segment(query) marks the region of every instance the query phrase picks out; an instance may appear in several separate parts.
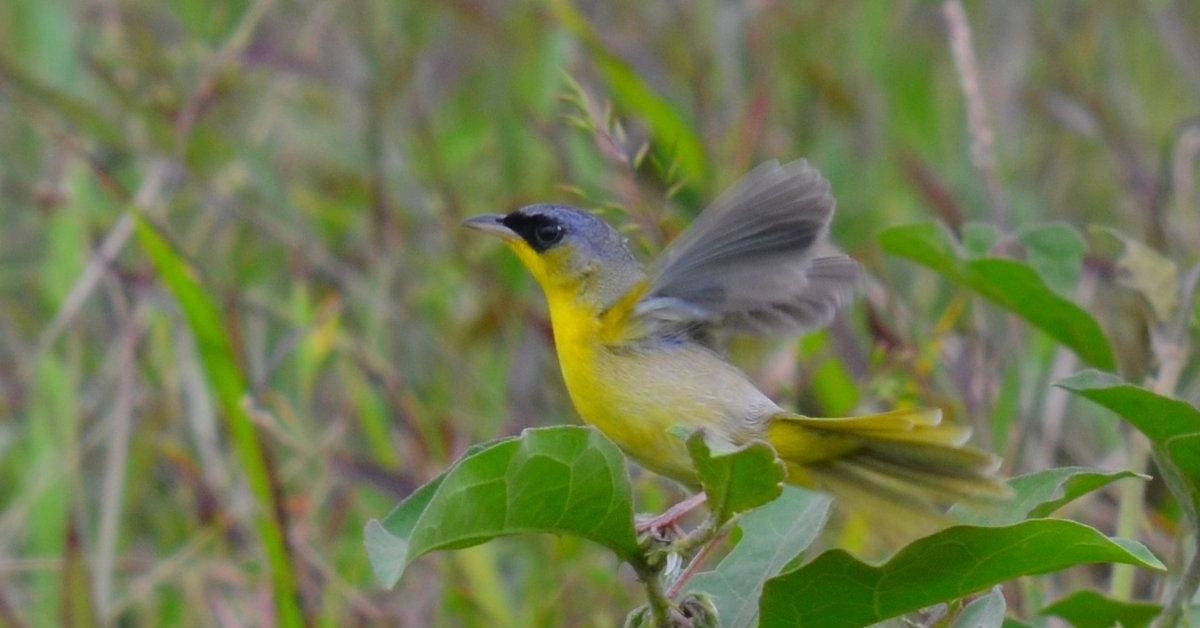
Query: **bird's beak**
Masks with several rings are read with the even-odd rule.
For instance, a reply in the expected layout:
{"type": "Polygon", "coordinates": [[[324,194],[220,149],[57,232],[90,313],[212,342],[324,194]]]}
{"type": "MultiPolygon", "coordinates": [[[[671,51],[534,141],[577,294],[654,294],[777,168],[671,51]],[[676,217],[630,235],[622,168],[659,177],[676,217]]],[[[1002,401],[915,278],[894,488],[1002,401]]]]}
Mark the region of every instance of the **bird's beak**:
{"type": "Polygon", "coordinates": [[[463,226],[473,229],[495,234],[506,240],[513,240],[519,236],[502,222],[505,216],[501,214],[484,214],[469,218],[463,222],[463,226]]]}

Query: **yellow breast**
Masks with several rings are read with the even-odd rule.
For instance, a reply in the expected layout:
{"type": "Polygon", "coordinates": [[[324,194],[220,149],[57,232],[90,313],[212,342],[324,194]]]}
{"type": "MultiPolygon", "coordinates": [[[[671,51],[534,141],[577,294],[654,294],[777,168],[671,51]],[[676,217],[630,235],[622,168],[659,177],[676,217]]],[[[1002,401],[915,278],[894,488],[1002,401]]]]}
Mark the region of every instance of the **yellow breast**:
{"type": "Polygon", "coordinates": [[[653,471],[688,484],[695,482],[692,466],[682,440],[669,431],[674,425],[705,429],[708,434],[736,443],[752,438],[762,429],[753,420],[779,410],[776,406],[752,385],[740,372],[703,348],[688,345],[638,346],[609,345],[604,342],[597,313],[569,298],[549,297],[558,359],[568,391],[581,418],[601,431],[638,462],[653,471]]]}

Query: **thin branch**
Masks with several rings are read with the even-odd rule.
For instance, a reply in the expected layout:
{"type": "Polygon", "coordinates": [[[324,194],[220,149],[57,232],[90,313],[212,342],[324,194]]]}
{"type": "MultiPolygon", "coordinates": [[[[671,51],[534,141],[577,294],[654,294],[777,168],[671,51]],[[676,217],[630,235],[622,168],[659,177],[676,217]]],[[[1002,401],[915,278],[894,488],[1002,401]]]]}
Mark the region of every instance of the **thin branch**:
{"type": "MultiPolygon", "coordinates": [[[[1187,333],[1189,316],[1185,313],[1190,306],[1200,279],[1200,265],[1196,265],[1180,280],[1179,291],[1181,313],[1173,320],[1157,326],[1151,330],[1151,349],[1158,363],[1158,371],[1149,386],[1156,394],[1173,397],[1189,354],[1187,333]]],[[[1145,494],[1145,482],[1130,482],[1121,487],[1117,536],[1136,539],[1142,518],[1145,494]]],[[[1129,565],[1115,565],[1110,591],[1116,599],[1127,600],[1132,596],[1135,571],[1129,565]]],[[[1139,432],[1131,432],[1130,457],[1128,468],[1139,472],[1144,471],[1152,452],[1147,438],[1139,432]]],[[[1178,499],[1189,514],[1190,523],[1193,527],[1200,528],[1194,508],[1186,507],[1191,503],[1187,496],[1178,499]]],[[[1167,475],[1171,472],[1160,463],[1159,468],[1167,475]]],[[[1200,562],[1200,551],[1192,562],[1200,562]]],[[[1165,627],[1173,624],[1160,623],[1165,627]]]]}
{"type": "Polygon", "coordinates": [[[971,158],[974,165],[983,175],[994,221],[1002,227],[1007,223],[1007,201],[996,173],[992,133],[981,85],[980,74],[972,45],[970,27],[960,0],[945,0],[942,6],[947,25],[951,51],[967,108],[968,127],[971,135],[971,158]]]}
{"type": "MultiPolygon", "coordinates": [[[[72,286],[59,309],[39,337],[32,359],[28,363],[27,369],[38,363],[41,357],[53,344],[79,312],[97,286],[108,267],[120,254],[133,232],[132,213],[125,211],[104,239],[98,250],[89,260],[78,280],[72,286]]],[[[170,168],[165,160],[156,160],[150,165],[146,176],[134,197],[133,204],[139,210],[152,214],[161,200],[170,168]]]]}
{"type": "MultiPolygon", "coordinates": [[[[1060,388],[1052,387],[1045,393],[1042,410],[1039,415],[1042,435],[1041,449],[1030,454],[1036,459],[1036,468],[1041,469],[1053,466],[1055,455],[1062,443],[1062,429],[1070,394],[1060,388]]],[[[1058,347],[1055,351],[1049,376],[1049,381],[1058,381],[1064,379],[1078,369],[1078,359],[1074,353],[1063,347],[1058,347]]],[[[1091,304],[1099,284],[1099,279],[1096,274],[1085,269],[1081,277],[1074,296],[1076,302],[1086,307],[1091,304]]]]}
{"type": "Polygon", "coordinates": [[[727,528],[722,531],[712,536],[679,577],[670,587],[667,594],[669,598],[675,599],[686,584],[695,574],[704,563],[715,548],[728,534],[727,528]]]}
{"type": "Polygon", "coordinates": [[[133,425],[134,403],[137,370],[135,364],[137,343],[145,324],[146,306],[143,300],[129,316],[119,340],[118,377],[112,410],[108,420],[112,423],[102,481],[99,530],[93,579],[99,615],[105,622],[114,618],[110,613],[113,605],[113,585],[115,578],[115,559],[128,460],[129,443],[133,425]]]}
{"type": "Polygon", "coordinates": [[[239,57],[252,40],[252,36],[272,5],[274,0],[258,0],[247,9],[233,32],[206,65],[199,79],[175,120],[175,129],[181,143],[180,148],[186,145],[187,139],[216,88],[223,69],[239,57]]]}
{"type": "MultiPolygon", "coordinates": [[[[1189,352],[1187,343],[1191,308],[1200,280],[1200,264],[1195,264],[1182,279],[1180,290],[1180,310],[1165,333],[1163,341],[1151,345],[1164,363],[1160,367],[1159,380],[1171,385],[1170,392],[1174,391],[1189,352]]],[[[1177,587],[1167,602],[1163,613],[1157,625],[1164,628],[1174,628],[1180,621],[1200,587],[1200,514],[1184,494],[1179,500],[1190,520],[1194,541],[1193,554],[1177,587]]],[[[1167,473],[1168,487],[1175,488],[1175,483],[1171,483],[1172,476],[1167,473]]]]}
{"type": "Polygon", "coordinates": [[[1195,539],[1195,548],[1191,559],[1177,587],[1166,604],[1162,615],[1157,624],[1162,628],[1172,628],[1179,625],[1191,601],[1200,587],[1200,530],[1196,530],[1195,539]]]}

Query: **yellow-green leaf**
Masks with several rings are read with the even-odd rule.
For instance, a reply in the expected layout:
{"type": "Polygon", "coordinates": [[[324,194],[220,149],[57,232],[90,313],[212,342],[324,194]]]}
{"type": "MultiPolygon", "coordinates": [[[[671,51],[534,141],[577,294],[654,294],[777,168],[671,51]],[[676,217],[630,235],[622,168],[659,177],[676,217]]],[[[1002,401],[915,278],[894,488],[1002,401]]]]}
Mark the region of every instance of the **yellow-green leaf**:
{"type": "Polygon", "coordinates": [[[394,586],[408,563],[432,551],[470,547],[500,536],[541,532],[574,535],[602,544],[627,560],[637,560],[639,551],[634,529],[630,487],[623,456],[613,443],[591,427],[561,426],[525,430],[521,436],[475,448],[446,472],[402,501],[383,521],[370,520],[365,529],[365,544],[377,578],[384,586],[394,586]]]}
{"type": "Polygon", "coordinates": [[[1129,540],[1109,538],[1082,523],[1056,519],[1035,519],[1004,527],[956,526],[916,541],[879,566],[861,562],[842,550],[827,551],[810,563],[767,581],[760,603],[761,626],[850,627],[861,626],[955,599],[1021,576],[1045,573],[1083,564],[1114,562],[1131,564],[1160,571],[1166,568],[1144,546],[1129,540]]]}
{"type": "Polygon", "coordinates": [[[885,251],[915,261],[972,290],[996,304],[1018,315],[1071,349],[1086,363],[1101,369],[1113,370],[1115,362],[1110,343],[1095,319],[1078,305],[1054,292],[1037,272],[1024,263],[1013,259],[990,257],[964,259],[957,245],[942,226],[930,222],[889,228],[879,235],[879,241],[885,251]]]}

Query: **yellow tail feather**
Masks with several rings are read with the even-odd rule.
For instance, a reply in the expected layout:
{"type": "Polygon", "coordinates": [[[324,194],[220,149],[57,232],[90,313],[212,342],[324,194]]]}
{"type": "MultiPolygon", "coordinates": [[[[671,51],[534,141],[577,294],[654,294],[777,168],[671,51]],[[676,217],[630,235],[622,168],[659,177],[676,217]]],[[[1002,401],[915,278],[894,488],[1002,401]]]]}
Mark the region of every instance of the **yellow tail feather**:
{"type": "Polygon", "coordinates": [[[845,508],[882,525],[871,526],[893,539],[910,538],[950,522],[942,514],[947,506],[960,501],[999,499],[1007,495],[1008,487],[994,475],[1000,461],[995,455],[964,445],[971,432],[967,427],[942,424],[940,409],[912,409],[848,418],[814,418],[788,413],[773,415],[766,435],[788,467],[790,483],[832,492],[845,508]]]}

